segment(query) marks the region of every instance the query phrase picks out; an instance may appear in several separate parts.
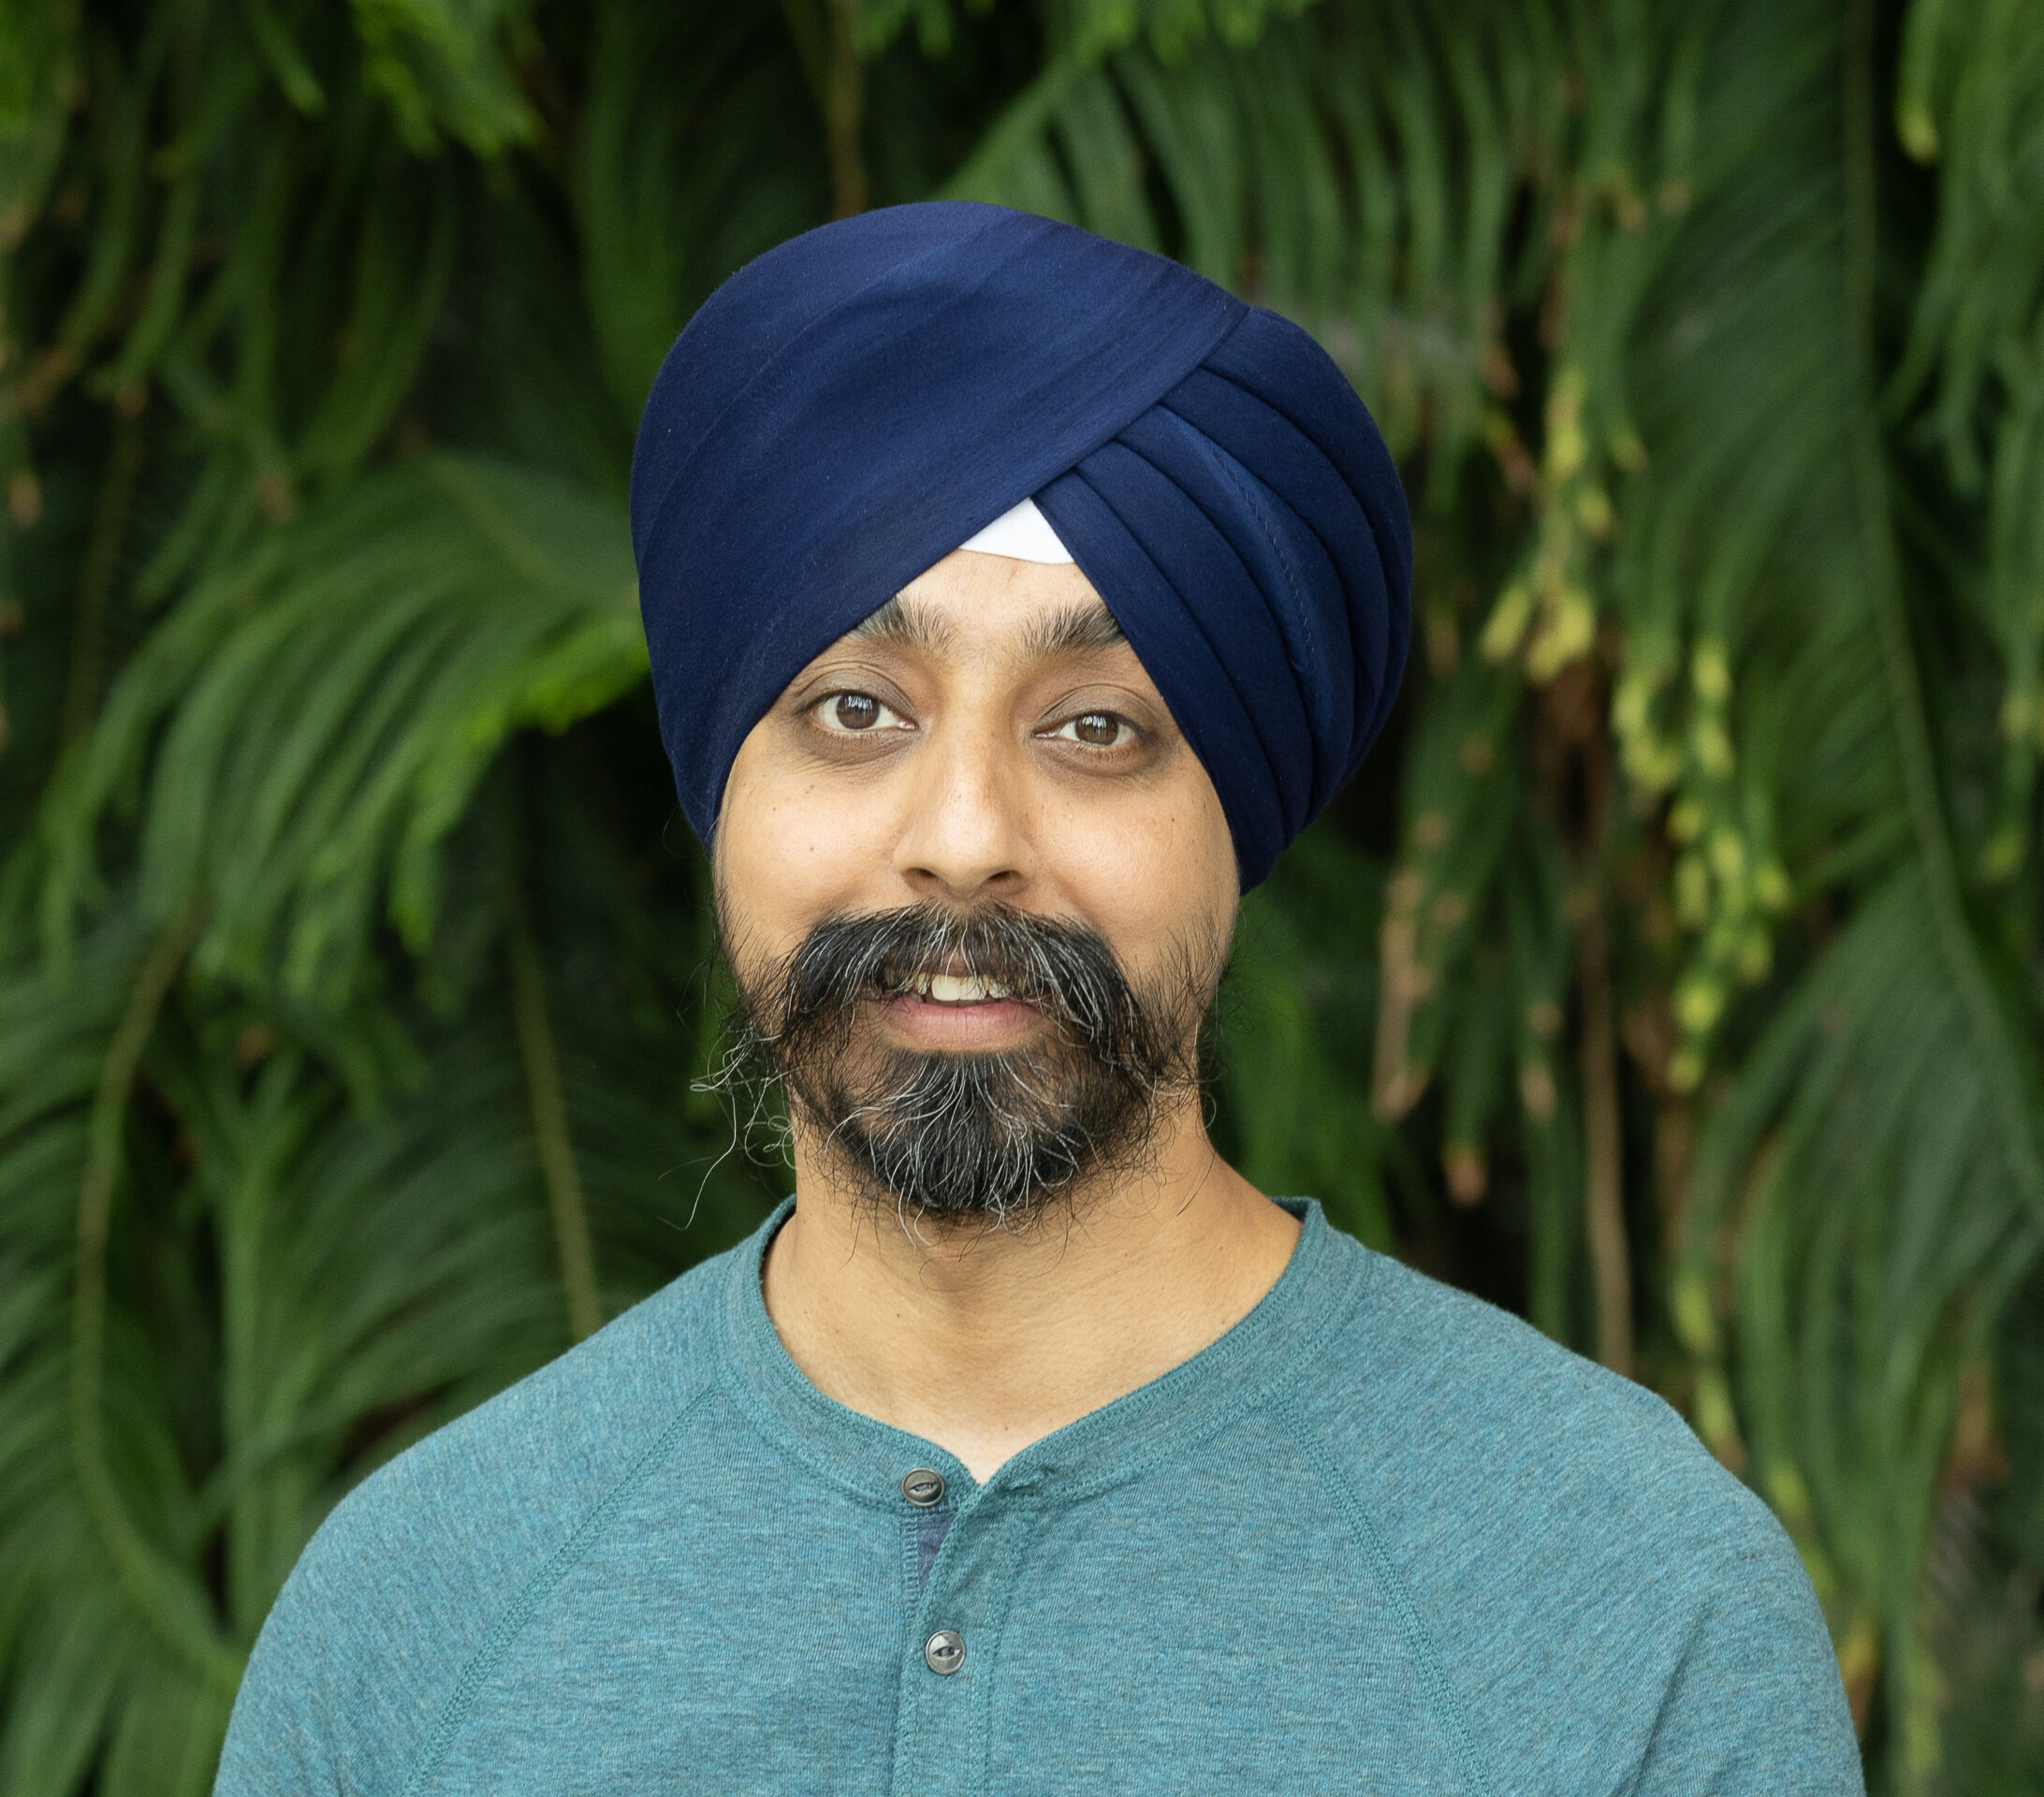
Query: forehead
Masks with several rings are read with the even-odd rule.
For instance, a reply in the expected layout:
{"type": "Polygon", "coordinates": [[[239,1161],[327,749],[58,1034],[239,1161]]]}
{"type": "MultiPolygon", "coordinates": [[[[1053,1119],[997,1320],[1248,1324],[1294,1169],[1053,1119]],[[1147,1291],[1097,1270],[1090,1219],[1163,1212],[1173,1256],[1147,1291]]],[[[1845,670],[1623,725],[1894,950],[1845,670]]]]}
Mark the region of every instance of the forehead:
{"type": "Polygon", "coordinates": [[[910,583],[849,633],[851,639],[897,645],[940,658],[992,655],[1031,661],[1124,645],[1123,633],[1090,583],[1074,564],[1047,564],[960,549],[910,583]]]}

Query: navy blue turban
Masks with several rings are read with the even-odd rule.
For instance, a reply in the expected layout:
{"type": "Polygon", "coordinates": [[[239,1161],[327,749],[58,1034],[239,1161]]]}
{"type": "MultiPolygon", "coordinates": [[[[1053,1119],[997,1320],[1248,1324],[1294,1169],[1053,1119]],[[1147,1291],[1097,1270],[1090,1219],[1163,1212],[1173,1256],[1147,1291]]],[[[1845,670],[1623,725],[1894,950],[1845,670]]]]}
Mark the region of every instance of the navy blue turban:
{"type": "Polygon", "coordinates": [[[723,284],[685,327],[657,376],[641,422],[632,473],[632,525],[659,718],[685,813],[707,843],[740,742],[807,662],[992,520],[1031,496],[1123,630],[1213,782],[1232,828],[1243,887],[1253,885],[1356,767],[1390,709],[1403,664],[1409,627],[1410,526],[1395,469],[1368,413],[1333,362],[1303,329],[1167,260],[1051,221],[993,206],[942,201],[880,210],[813,229],[763,255],[723,284]]]}

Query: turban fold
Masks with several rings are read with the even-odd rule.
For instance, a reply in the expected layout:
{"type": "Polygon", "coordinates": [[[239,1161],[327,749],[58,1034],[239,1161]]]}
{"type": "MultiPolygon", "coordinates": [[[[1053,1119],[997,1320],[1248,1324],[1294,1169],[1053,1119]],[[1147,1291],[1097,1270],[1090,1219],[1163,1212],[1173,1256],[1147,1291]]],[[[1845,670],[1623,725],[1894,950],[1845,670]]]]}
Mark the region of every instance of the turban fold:
{"type": "Polygon", "coordinates": [[[1301,329],[1170,261],[1043,218],[979,203],[936,202],[878,210],[814,229],[765,254],[724,282],[689,322],[664,361],[643,413],[632,471],[632,528],[661,730],[686,815],[707,843],[738,746],[803,665],[919,575],[1025,498],[1032,498],[1117,621],[1213,782],[1232,830],[1242,885],[1251,886],[1353,771],[1380,727],[1396,690],[1409,630],[1410,529],[1397,474],[1370,416],[1327,354],[1301,329]]]}

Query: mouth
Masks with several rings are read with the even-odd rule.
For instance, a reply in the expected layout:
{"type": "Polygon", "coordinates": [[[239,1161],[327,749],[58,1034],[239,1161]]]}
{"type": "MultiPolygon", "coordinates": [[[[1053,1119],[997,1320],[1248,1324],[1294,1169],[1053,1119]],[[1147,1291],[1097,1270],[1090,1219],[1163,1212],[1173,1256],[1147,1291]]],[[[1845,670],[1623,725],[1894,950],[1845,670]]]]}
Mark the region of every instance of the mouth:
{"type": "Polygon", "coordinates": [[[980,975],[925,972],[913,978],[900,989],[933,1004],[951,1006],[971,1005],[1013,1000],[1016,996],[1011,987],[999,981],[980,975]]]}
{"type": "Polygon", "coordinates": [[[883,981],[883,1015],[893,1034],[922,1049],[967,1052],[996,1051],[1018,1043],[1043,1027],[1045,1014],[1016,986],[985,973],[905,968],[898,976],[883,981]]]}
{"type": "Polygon", "coordinates": [[[1011,976],[1005,978],[988,970],[974,968],[967,957],[956,953],[934,957],[928,965],[906,957],[892,960],[878,972],[875,995],[884,1001],[908,1001],[939,1007],[967,1007],[990,1004],[1033,1004],[1039,995],[1029,990],[1023,982],[1011,976]]]}

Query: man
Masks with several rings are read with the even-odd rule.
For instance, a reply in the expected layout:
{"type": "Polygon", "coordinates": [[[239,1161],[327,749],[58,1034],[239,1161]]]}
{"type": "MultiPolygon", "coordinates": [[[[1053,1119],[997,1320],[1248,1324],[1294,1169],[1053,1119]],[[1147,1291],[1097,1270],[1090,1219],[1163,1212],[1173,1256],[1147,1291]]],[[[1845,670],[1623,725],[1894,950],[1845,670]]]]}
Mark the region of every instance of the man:
{"type": "Polygon", "coordinates": [[[1787,1538],[1657,1398],[1333,1232],[1310,1201],[1266,1199],[1214,1156],[1203,1125],[1195,1050],[1245,889],[1353,770],[1389,708],[1406,646],[1410,549],[1397,479],[1367,413],[1305,333],[1162,260],[997,208],[935,204],[846,220],[781,246],[723,285],[679,339],[649,402],[633,475],[634,531],[662,726],[687,815],[712,850],[719,922],[742,997],[744,1049],[786,1087],[796,1191],[748,1245],[689,1274],[552,1366],[402,1456],[342,1503],[307,1552],[263,1630],[220,1775],[223,1792],[1089,1792],[1847,1793],[1860,1790],[1856,1747],[1821,1617],[1787,1538]]]}

